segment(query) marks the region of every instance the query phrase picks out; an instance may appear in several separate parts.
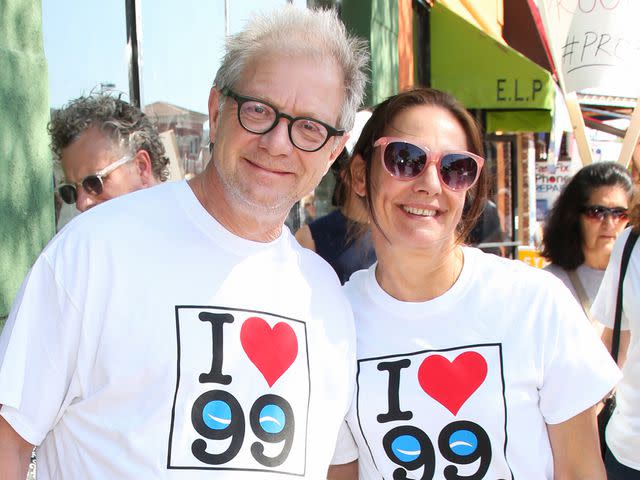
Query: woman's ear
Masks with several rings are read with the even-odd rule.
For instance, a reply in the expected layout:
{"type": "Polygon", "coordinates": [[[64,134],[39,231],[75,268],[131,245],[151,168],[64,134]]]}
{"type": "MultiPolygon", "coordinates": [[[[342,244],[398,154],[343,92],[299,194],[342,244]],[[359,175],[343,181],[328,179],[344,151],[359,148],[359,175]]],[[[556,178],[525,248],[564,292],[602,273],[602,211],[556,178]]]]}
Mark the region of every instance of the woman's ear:
{"type": "Polygon", "coordinates": [[[355,154],[351,161],[350,167],[350,171],[352,182],[351,188],[358,196],[362,197],[366,197],[366,173],[365,162],[361,154],[355,154]]]}

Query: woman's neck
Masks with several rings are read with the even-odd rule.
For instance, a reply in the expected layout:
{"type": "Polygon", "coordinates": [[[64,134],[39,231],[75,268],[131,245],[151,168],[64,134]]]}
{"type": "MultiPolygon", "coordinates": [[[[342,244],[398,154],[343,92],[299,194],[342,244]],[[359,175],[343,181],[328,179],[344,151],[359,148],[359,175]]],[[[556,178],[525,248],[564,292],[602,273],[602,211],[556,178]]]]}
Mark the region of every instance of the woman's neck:
{"type": "Polygon", "coordinates": [[[584,265],[597,270],[605,270],[607,266],[610,256],[609,252],[599,253],[586,251],[584,252],[585,258],[584,265]]]}
{"type": "Polygon", "coordinates": [[[462,249],[459,245],[452,245],[437,252],[431,251],[427,252],[423,250],[407,252],[399,248],[390,248],[378,249],[378,264],[376,270],[376,278],[381,287],[391,296],[401,301],[416,302],[426,301],[439,297],[453,286],[461,273],[464,261],[462,249]]]}

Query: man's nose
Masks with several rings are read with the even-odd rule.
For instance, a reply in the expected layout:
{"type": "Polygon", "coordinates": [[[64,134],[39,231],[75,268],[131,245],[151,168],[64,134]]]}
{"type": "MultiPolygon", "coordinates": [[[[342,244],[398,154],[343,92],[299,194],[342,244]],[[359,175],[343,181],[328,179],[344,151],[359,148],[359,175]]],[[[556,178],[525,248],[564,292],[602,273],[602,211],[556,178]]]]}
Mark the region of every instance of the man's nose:
{"type": "Polygon", "coordinates": [[[289,120],[285,118],[281,118],[273,129],[261,136],[259,145],[267,150],[272,156],[283,155],[290,155],[293,149],[295,148],[289,136],[289,120]]]}
{"type": "Polygon", "coordinates": [[[77,189],[76,207],[79,212],[84,212],[90,208],[100,203],[94,196],[89,194],[81,187],[77,189]]]}

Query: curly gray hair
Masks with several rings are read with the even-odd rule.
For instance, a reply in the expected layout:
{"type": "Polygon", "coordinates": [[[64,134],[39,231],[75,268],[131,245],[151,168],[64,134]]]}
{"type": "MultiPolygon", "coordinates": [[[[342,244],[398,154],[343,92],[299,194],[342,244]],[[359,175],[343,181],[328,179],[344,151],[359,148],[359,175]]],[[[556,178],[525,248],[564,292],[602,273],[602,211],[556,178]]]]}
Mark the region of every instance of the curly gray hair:
{"type": "Polygon", "coordinates": [[[165,154],[165,150],[158,133],[151,121],[142,111],[123,100],[107,94],[96,94],[88,96],[82,96],[69,102],[61,109],[53,112],[47,128],[51,138],[51,149],[59,162],[62,151],[90,127],[96,126],[115,144],[127,150],[132,154],[140,150],[147,151],[151,159],[152,170],[155,178],[161,181],[166,181],[169,175],[168,167],[169,159],[165,154]]]}
{"type": "Polygon", "coordinates": [[[341,129],[350,130],[354,123],[356,113],[363,100],[367,78],[366,70],[369,56],[366,41],[348,34],[336,11],[300,8],[288,5],[273,12],[254,15],[243,30],[227,38],[226,43],[226,53],[215,79],[215,86],[220,89],[227,87],[232,88],[239,79],[250,60],[268,52],[291,53],[323,58],[333,58],[343,72],[344,76],[345,99],[339,119],[337,127],[341,129]]]}

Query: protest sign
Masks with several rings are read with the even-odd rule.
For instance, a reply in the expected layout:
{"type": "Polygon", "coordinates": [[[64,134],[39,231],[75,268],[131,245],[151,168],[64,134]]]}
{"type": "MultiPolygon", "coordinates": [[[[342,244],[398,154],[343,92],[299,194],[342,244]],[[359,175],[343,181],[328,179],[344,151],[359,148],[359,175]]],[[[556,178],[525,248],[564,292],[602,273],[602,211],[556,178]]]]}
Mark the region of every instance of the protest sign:
{"type": "MultiPolygon", "coordinates": [[[[579,112],[579,106],[574,96],[576,91],[597,87],[603,88],[615,95],[617,91],[635,91],[637,95],[640,90],[640,29],[637,24],[640,17],[640,0],[540,0],[538,4],[552,56],[557,70],[558,79],[566,100],[583,163],[590,163],[590,155],[584,129],[584,122],[579,112]],[[584,159],[583,151],[589,159],[584,159]]],[[[620,158],[621,163],[628,163],[631,151],[637,140],[640,118],[636,120],[632,119],[632,124],[624,141],[623,154],[620,158]]]]}

